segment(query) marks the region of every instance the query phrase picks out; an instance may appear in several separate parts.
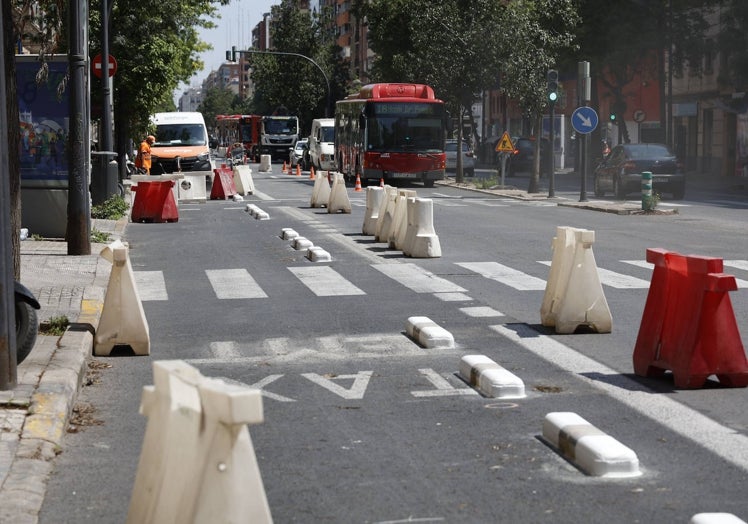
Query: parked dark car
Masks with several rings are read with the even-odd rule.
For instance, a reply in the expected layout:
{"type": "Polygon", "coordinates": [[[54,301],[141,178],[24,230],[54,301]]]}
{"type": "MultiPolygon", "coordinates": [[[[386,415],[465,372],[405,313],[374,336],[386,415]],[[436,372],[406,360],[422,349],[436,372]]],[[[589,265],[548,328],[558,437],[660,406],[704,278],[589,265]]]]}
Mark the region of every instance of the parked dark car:
{"type": "MultiPolygon", "coordinates": [[[[532,173],[535,154],[536,137],[518,137],[512,139],[514,150],[509,159],[507,170],[510,176],[516,176],[517,173],[532,173]]],[[[541,139],[540,144],[541,163],[540,168],[540,176],[549,175],[550,165],[550,142],[546,139],[541,139]]]]}
{"type": "Polygon", "coordinates": [[[623,199],[628,194],[636,192],[641,194],[641,173],[647,171],[652,173],[652,188],[655,193],[671,193],[674,199],[683,199],[685,192],[685,175],[682,168],[675,155],[666,145],[654,143],[642,143],[640,144],[623,144],[614,147],[606,158],[598,165],[593,174],[594,192],[597,197],[603,197],[606,192],[612,192],[616,198],[623,199]]]}

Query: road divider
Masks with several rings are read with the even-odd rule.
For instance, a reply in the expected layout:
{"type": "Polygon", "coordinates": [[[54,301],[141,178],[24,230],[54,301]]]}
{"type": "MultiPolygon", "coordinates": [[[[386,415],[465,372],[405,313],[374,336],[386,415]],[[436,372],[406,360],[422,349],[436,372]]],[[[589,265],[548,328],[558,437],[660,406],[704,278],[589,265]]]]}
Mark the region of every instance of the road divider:
{"type": "Polygon", "coordinates": [[[233,166],[233,179],[236,190],[239,195],[246,196],[255,192],[255,189],[250,166],[241,164],[233,166]]]}
{"type": "Polygon", "coordinates": [[[258,220],[267,220],[270,218],[269,214],[254,204],[248,204],[245,209],[245,211],[258,220]]]}
{"type": "Polygon", "coordinates": [[[300,234],[293,229],[291,228],[283,228],[281,231],[280,238],[284,240],[292,240],[298,237],[299,235],[300,234]]]}
{"type": "Polygon", "coordinates": [[[238,193],[234,182],[232,169],[223,164],[218,168],[214,169],[214,174],[210,196],[210,200],[225,199],[231,198],[238,193]]]}
{"type": "Polygon", "coordinates": [[[421,316],[415,316],[407,319],[406,328],[406,334],[423,347],[428,348],[432,348],[447,349],[455,347],[454,337],[451,333],[437,324],[427,317],[421,316]]]}
{"type": "Polygon", "coordinates": [[[543,422],[542,430],[543,438],[555,448],[561,455],[590,476],[617,478],[634,477],[640,475],[638,458],[635,452],[618,441],[600,430],[575,413],[569,412],[554,412],[546,415],[543,422]]]}
{"type": "Polygon", "coordinates": [[[459,368],[459,375],[470,385],[477,388],[484,396],[492,398],[517,399],[526,397],[524,382],[519,378],[486,356],[482,355],[467,355],[462,357],[459,368]]]}
{"type": "Polygon", "coordinates": [[[434,229],[433,220],[433,199],[409,198],[407,200],[407,218],[406,231],[401,249],[405,255],[414,258],[436,258],[442,255],[439,238],[434,229]]]}
{"type": "Polygon", "coordinates": [[[333,181],[330,195],[327,207],[328,213],[341,213],[350,214],[352,210],[350,201],[345,184],[345,180],[342,173],[335,172],[333,175],[333,181]]]}
{"type": "Polygon", "coordinates": [[[299,236],[294,238],[291,243],[292,247],[296,250],[306,250],[313,246],[313,242],[305,237],[299,236]]]}
{"type": "Polygon", "coordinates": [[[552,245],[553,254],[549,276],[546,282],[545,292],[540,311],[542,326],[555,327],[556,334],[573,334],[579,327],[583,326],[600,333],[610,333],[612,329],[612,316],[602,288],[592,248],[595,238],[595,231],[561,226],[557,230],[552,245]]]}
{"type": "Polygon", "coordinates": [[[321,171],[315,178],[315,182],[313,187],[312,194],[310,201],[310,207],[314,208],[323,207],[327,207],[330,199],[331,189],[327,171],[321,171]]]}
{"type": "Polygon", "coordinates": [[[330,253],[326,251],[320,247],[316,246],[312,246],[307,249],[307,253],[306,257],[313,262],[328,262],[332,260],[330,253]]]}
{"type": "Polygon", "coordinates": [[[362,229],[362,233],[365,235],[375,235],[379,212],[385,193],[384,188],[375,186],[368,186],[366,190],[366,209],[362,229]]]}

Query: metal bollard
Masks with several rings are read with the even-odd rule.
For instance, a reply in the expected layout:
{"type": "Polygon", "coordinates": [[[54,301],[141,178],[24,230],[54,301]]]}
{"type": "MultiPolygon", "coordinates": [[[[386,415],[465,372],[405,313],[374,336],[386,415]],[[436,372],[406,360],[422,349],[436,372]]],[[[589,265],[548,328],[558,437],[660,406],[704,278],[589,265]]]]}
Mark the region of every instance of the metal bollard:
{"type": "Polygon", "coordinates": [[[654,209],[654,202],[652,196],[652,172],[646,171],[641,173],[642,206],[642,210],[648,211],[654,209]]]}

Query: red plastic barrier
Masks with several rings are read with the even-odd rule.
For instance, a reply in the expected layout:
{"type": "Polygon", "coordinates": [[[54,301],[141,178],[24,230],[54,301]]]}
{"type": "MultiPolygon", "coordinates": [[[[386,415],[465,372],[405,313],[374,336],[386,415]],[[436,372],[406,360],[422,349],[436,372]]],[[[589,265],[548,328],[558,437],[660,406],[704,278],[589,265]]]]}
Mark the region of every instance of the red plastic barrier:
{"type": "Polygon", "coordinates": [[[177,205],[173,193],[172,188],[175,183],[172,179],[165,181],[155,181],[151,182],[141,181],[131,189],[136,192],[131,212],[131,218],[132,222],[177,222],[179,217],[177,205]]]}
{"type": "Polygon", "coordinates": [[[238,193],[233,179],[233,170],[225,165],[223,165],[219,168],[214,169],[214,175],[210,197],[211,200],[218,199],[227,199],[238,193]]]}
{"type": "Polygon", "coordinates": [[[672,371],[676,388],[700,388],[710,375],[716,375],[722,385],[734,387],[748,387],[748,364],[728,292],[738,289],[735,277],[723,273],[723,261],[719,258],[685,255],[658,249],[647,249],[647,261],[655,265],[633,356],[634,372],[641,376],[661,376],[668,370],[672,371]]]}

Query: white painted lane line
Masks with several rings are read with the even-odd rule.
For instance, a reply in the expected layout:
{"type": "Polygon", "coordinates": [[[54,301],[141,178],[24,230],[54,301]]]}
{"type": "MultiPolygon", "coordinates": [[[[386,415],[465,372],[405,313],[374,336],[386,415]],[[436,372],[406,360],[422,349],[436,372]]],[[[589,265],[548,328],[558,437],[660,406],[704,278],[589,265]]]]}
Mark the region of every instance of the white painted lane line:
{"type": "MultiPolygon", "coordinates": [[[[597,269],[598,275],[602,284],[618,289],[648,289],[650,282],[645,280],[615,272],[599,267],[597,269]]],[[[551,267],[551,261],[537,261],[540,263],[551,267]]]]}
{"type": "Polygon", "coordinates": [[[619,402],[701,446],[748,472],[748,437],[720,424],[697,411],[677,402],[662,394],[655,393],[617,371],[579,353],[549,337],[541,334],[527,325],[515,324],[512,329],[502,325],[490,326],[494,331],[516,343],[559,368],[574,374],[578,379],[602,391],[619,402]],[[605,382],[588,377],[606,377],[605,382]]]}
{"type": "Polygon", "coordinates": [[[427,271],[412,263],[406,263],[404,264],[374,264],[371,266],[406,287],[418,293],[457,293],[466,292],[467,290],[447,280],[437,276],[432,273],[427,271]]]}
{"type": "Polygon", "coordinates": [[[746,271],[748,271],[748,260],[724,260],[722,265],[729,267],[746,271]]]}
{"type": "Polygon", "coordinates": [[[168,296],[162,271],[134,271],[134,277],[141,301],[164,301],[168,300],[168,296]]]}
{"type": "Polygon", "coordinates": [[[504,314],[490,307],[484,306],[482,307],[465,307],[460,309],[463,313],[471,317],[477,318],[494,317],[500,317],[504,316],[504,314]]]}
{"type": "Polygon", "coordinates": [[[458,265],[481,275],[486,278],[497,281],[518,290],[545,290],[546,284],[545,280],[530,275],[495,262],[475,262],[471,263],[458,263],[458,265]]]}
{"type": "Polygon", "coordinates": [[[267,294],[262,289],[247,271],[246,269],[224,269],[222,270],[205,270],[206,274],[214,290],[218,299],[242,299],[267,298],[267,294]]]}
{"type": "Polygon", "coordinates": [[[418,398],[440,397],[449,396],[472,396],[479,395],[478,392],[471,388],[456,388],[450,384],[447,380],[434,370],[429,368],[424,368],[418,370],[432,385],[436,389],[428,390],[421,390],[411,391],[411,395],[418,398]]]}
{"type": "Polygon", "coordinates": [[[346,279],[336,271],[328,266],[315,266],[313,267],[289,267],[288,269],[306,286],[317,296],[342,296],[365,295],[366,293],[346,279]]]}

